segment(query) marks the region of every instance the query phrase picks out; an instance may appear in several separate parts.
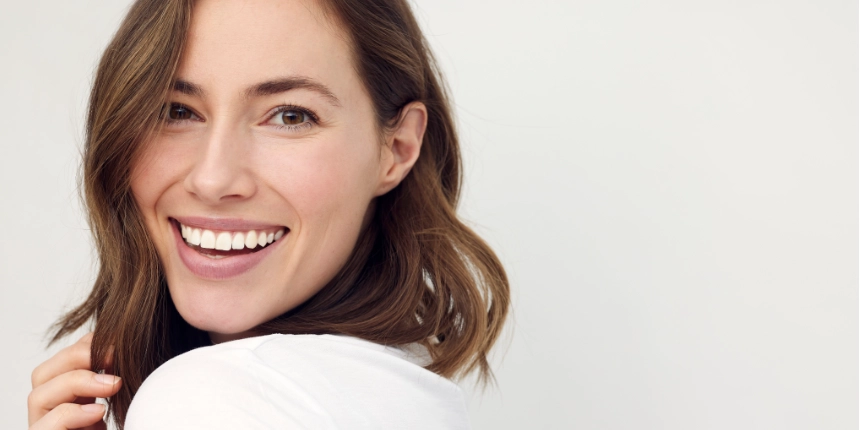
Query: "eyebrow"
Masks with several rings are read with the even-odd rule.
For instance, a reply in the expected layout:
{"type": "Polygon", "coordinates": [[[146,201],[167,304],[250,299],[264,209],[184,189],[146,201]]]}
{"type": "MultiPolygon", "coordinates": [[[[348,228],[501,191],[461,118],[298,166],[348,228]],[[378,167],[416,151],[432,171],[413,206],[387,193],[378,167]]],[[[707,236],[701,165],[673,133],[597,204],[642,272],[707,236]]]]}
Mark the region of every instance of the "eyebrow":
{"type": "MultiPolygon", "coordinates": [[[[328,99],[334,106],[341,106],[340,101],[328,87],[323,84],[306,77],[300,76],[290,76],[271,80],[260,83],[247,88],[244,92],[246,98],[269,96],[286,92],[296,89],[306,89],[317,93],[328,99]]],[[[206,93],[200,86],[191,82],[179,79],[173,83],[173,90],[186,95],[203,98],[206,93]]]]}

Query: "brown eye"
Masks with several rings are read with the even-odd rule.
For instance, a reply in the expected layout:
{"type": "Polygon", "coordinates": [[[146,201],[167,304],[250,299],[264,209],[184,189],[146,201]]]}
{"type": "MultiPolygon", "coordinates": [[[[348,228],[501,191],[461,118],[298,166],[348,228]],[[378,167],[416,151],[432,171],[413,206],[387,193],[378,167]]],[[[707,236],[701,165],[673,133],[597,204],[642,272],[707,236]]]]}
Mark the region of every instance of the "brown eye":
{"type": "Polygon", "coordinates": [[[184,106],[177,104],[171,104],[168,108],[167,116],[169,120],[173,120],[175,121],[192,119],[194,115],[189,109],[184,106]]]}
{"type": "Polygon", "coordinates": [[[286,125],[300,125],[308,120],[307,114],[301,111],[297,110],[286,110],[280,113],[281,121],[286,125]]]}

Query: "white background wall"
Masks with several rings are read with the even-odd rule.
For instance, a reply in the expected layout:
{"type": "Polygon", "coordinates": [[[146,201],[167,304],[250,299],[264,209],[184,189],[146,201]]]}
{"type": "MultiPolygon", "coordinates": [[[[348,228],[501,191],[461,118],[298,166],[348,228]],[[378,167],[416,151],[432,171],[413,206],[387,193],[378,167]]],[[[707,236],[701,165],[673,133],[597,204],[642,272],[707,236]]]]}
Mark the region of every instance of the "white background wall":
{"type": "MultiPolygon", "coordinates": [[[[565,428],[598,429],[857,429],[858,416],[858,3],[832,0],[739,1],[621,0],[534,1],[420,0],[415,7],[451,83],[465,148],[466,190],[462,214],[491,242],[507,266],[513,283],[514,313],[507,339],[495,358],[499,390],[470,398],[475,429],[565,428]]],[[[129,1],[104,0],[34,1],[4,3],[0,16],[0,219],[4,230],[0,246],[0,427],[25,428],[30,370],[57,350],[44,351],[44,333],[55,317],[82,298],[92,280],[93,256],[77,197],[75,182],[87,91],[97,60],[129,1]]]]}

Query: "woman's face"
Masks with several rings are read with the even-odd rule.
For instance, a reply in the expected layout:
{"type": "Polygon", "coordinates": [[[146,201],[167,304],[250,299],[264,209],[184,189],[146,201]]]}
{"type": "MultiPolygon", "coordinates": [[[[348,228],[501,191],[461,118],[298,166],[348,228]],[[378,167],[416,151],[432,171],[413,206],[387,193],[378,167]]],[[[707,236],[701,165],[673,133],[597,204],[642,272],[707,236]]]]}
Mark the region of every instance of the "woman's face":
{"type": "MultiPolygon", "coordinates": [[[[163,264],[171,296],[180,314],[193,326],[209,332],[215,342],[236,336],[301,304],[326,284],[345,263],[370,215],[371,200],[396,185],[408,171],[417,156],[381,143],[372,103],[355,71],[347,40],[312,1],[291,0],[225,1],[196,1],[191,27],[173,90],[163,114],[167,125],[145,146],[132,178],[131,188],[163,264]],[[394,171],[405,160],[405,171],[394,171]]],[[[425,116],[421,116],[413,129],[422,133],[425,116]]]]}

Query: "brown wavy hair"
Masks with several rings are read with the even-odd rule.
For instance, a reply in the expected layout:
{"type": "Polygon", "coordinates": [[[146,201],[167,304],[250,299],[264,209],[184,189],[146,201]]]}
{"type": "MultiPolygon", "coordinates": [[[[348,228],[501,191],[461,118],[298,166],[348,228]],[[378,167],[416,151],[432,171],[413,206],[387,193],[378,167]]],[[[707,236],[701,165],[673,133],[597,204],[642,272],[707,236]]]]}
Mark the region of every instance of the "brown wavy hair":
{"type": "MultiPolygon", "coordinates": [[[[428,111],[428,122],[419,158],[409,174],[396,188],[377,198],[372,221],[361,234],[347,263],[325,287],[304,303],[255,329],[255,333],[317,334],[340,333],[387,345],[421,344],[426,347],[433,361],[425,368],[451,379],[476,371],[482,383],[493,377],[486,356],[498,337],[509,308],[509,283],[500,261],[484,241],[458,219],[456,209],[462,181],[459,144],[446,91],[439,70],[406,0],[328,0],[321,2],[328,18],[341,26],[351,43],[354,65],[372,99],[380,131],[391,129],[399,119],[402,107],[413,101],[424,102],[428,111]]],[[[105,358],[113,344],[111,371],[123,378],[122,389],[109,400],[112,417],[121,429],[131,400],[145,378],[166,360],[191,349],[211,344],[207,334],[185,323],[171,301],[159,259],[130,189],[130,173],[143,145],[159,130],[159,115],[172,86],[190,23],[194,0],[136,0],[102,56],[90,96],[81,180],[83,195],[100,264],[95,284],[87,300],[57,321],[52,342],[62,338],[88,322],[95,321],[92,355],[92,369],[105,369],[105,358]]]]}

